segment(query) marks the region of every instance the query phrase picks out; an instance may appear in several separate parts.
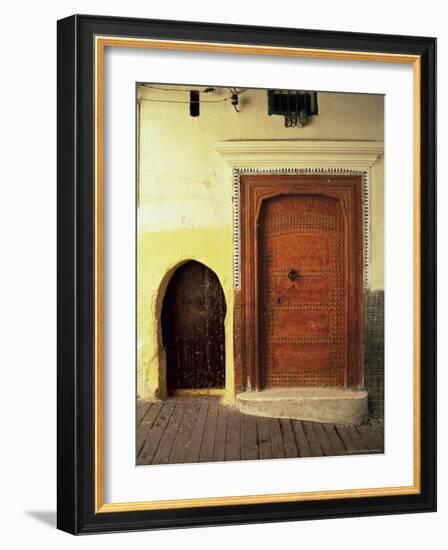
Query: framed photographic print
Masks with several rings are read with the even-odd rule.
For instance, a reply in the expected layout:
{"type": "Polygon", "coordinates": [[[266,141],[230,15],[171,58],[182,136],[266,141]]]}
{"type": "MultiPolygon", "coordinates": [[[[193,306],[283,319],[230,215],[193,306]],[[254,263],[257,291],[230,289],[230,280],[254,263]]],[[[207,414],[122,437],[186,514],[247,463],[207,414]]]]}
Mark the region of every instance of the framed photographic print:
{"type": "Polygon", "coordinates": [[[436,507],[435,276],[435,39],[428,38],[75,15],[58,22],[58,527],[73,534],[433,511],[436,507]]]}

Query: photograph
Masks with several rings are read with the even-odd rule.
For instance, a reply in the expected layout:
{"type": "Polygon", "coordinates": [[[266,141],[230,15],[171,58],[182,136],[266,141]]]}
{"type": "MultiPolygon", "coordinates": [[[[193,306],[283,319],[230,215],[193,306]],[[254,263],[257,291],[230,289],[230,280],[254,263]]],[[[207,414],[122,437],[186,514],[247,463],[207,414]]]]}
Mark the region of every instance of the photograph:
{"type": "Polygon", "coordinates": [[[136,363],[137,375],[136,416],[136,462],[138,466],[206,462],[300,458],[384,453],[384,95],[303,90],[216,86],[206,81],[200,84],[136,83],[136,273],[136,363]],[[369,156],[362,168],[359,155],[369,156]]]}
{"type": "Polygon", "coordinates": [[[73,534],[271,522],[421,512],[435,510],[435,125],[435,39],[430,37],[134,18],[74,15],[58,22],[58,528],[73,534]]]}

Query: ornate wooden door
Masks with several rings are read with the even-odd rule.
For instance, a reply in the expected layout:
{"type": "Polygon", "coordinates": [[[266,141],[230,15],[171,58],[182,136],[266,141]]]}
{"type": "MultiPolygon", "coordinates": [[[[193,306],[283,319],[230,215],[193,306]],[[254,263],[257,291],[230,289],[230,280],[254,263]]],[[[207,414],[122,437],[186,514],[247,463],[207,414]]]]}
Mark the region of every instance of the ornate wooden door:
{"type": "Polygon", "coordinates": [[[215,273],[199,262],[189,261],[178,268],[171,279],[165,294],[162,311],[162,326],[163,342],[166,350],[167,368],[167,390],[209,388],[224,388],[225,357],[224,320],[226,311],[225,300],[221,285],[215,273]]]}
{"type": "Polygon", "coordinates": [[[242,175],[240,182],[241,240],[241,289],[235,292],[235,386],[237,392],[266,387],[319,386],[362,386],[363,280],[362,178],[358,175],[261,175],[242,175]]]}
{"type": "Polygon", "coordinates": [[[275,197],[264,202],[260,219],[261,307],[262,385],[268,387],[309,386],[342,386],[345,382],[348,324],[346,305],[348,279],[345,275],[345,238],[344,223],[340,201],[332,197],[309,194],[291,194],[275,197]]]}

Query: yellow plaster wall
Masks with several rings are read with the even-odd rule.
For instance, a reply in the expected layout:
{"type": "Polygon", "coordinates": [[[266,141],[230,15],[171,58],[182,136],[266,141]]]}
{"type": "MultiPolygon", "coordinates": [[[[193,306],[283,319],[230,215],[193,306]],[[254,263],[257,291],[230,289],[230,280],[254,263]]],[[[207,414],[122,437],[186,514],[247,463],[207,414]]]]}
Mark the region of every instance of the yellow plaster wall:
{"type": "MultiPolygon", "coordinates": [[[[168,92],[139,86],[139,171],[137,316],[138,331],[138,396],[146,398],[164,397],[165,359],[161,343],[160,316],[163,295],[171,275],[179,264],[190,259],[203,262],[216,273],[223,287],[227,305],[226,328],[226,400],[233,400],[233,219],[231,175],[227,164],[213,148],[216,141],[261,139],[383,140],[383,97],[351,94],[319,93],[319,116],[313,117],[305,128],[285,129],[283,117],[267,115],[267,98],[265,90],[252,90],[241,96],[241,113],[236,113],[229,102],[201,103],[201,115],[196,118],[189,117],[189,104],[151,102],[147,99],[188,100],[188,94],[168,92]]],[[[371,287],[383,289],[383,169],[381,161],[374,169],[376,185],[371,190],[371,287]]],[[[219,90],[216,94],[208,96],[202,94],[201,99],[217,100],[226,97],[228,90],[219,90]]]]}

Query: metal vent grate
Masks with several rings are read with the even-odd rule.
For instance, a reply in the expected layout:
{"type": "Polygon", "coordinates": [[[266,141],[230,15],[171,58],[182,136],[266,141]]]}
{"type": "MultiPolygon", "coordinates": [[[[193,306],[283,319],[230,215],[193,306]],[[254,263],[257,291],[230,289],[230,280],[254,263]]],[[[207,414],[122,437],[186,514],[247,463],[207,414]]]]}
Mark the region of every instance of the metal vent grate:
{"type": "Polygon", "coordinates": [[[279,115],[292,118],[299,117],[301,113],[305,113],[307,115],[305,116],[318,115],[317,92],[311,92],[284,90],[268,90],[268,115],[279,115]]]}

